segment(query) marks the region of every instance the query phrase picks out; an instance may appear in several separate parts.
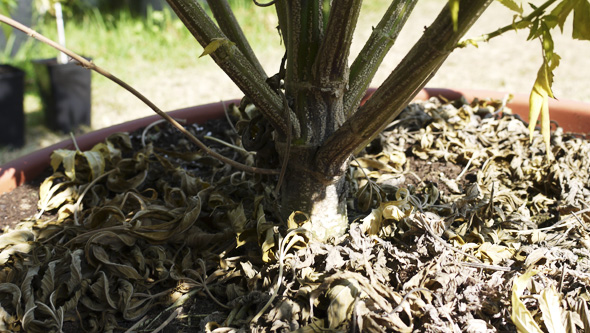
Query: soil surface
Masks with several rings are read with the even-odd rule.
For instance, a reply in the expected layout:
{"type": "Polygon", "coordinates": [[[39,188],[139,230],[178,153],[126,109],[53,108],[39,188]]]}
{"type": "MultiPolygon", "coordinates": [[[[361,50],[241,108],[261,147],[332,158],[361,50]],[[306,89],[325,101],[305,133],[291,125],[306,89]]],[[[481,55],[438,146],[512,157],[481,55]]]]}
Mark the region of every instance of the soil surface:
{"type": "Polygon", "coordinates": [[[37,203],[39,199],[39,194],[38,196],[39,189],[38,184],[36,185],[27,183],[20,186],[11,192],[0,195],[0,228],[4,229],[6,227],[14,228],[15,225],[23,219],[33,216],[37,213],[37,203]]]}
{"type": "MultiPolygon", "coordinates": [[[[34,219],[38,184],[29,184],[0,198],[0,205],[8,207],[2,221],[6,228],[0,236],[0,280],[5,281],[0,292],[9,296],[0,301],[5,312],[0,330],[36,332],[56,331],[215,332],[253,331],[258,332],[331,329],[355,332],[492,332],[515,331],[518,324],[527,331],[553,326],[574,331],[589,328],[590,224],[588,204],[590,200],[590,143],[556,129],[552,136],[553,161],[547,161],[541,136],[535,133],[531,144],[524,124],[505,110],[499,114],[500,101],[482,101],[458,107],[433,100],[409,106],[351,165],[349,202],[350,229],[346,234],[323,244],[311,240],[306,219],[294,218],[286,228],[274,216],[276,198],[271,194],[277,179],[240,173],[201,153],[168,125],[156,125],[147,131],[113,136],[93,150],[103,155],[105,170],[92,167],[97,159],[78,154],[74,170],[61,168],[49,178],[52,191],[42,193],[45,213],[34,219]],[[552,317],[567,318],[566,322],[552,322],[552,317]]],[[[242,163],[253,163],[255,156],[207,138],[214,137],[239,146],[240,138],[223,119],[202,126],[192,125],[187,129],[220,153],[242,163]]],[[[239,131],[248,120],[232,118],[239,131]]],[[[276,160],[270,151],[266,151],[268,164],[276,160]]]]}

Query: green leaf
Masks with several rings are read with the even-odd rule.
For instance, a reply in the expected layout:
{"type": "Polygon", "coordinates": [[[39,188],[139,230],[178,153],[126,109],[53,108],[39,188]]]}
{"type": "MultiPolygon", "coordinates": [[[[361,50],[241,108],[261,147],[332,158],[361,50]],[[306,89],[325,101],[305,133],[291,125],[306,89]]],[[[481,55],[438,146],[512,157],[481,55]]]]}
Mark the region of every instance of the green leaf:
{"type": "Polygon", "coordinates": [[[550,16],[556,17],[557,22],[560,27],[560,28],[563,33],[563,30],[564,24],[567,18],[579,0],[565,0],[561,2],[552,10],[550,16]]]}
{"type": "Polygon", "coordinates": [[[590,40],[590,3],[586,0],[582,0],[577,2],[576,7],[574,8],[573,31],[572,36],[574,39],[585,40],[590,40]]]}
{"type": "Polygon", "coordinates": [[[458,26],[459,6],[459,0],[449,0],[449,8],[451,12],[451,16],[453,23],[453,27],[454,31],[458,31],[458,26]]]}
{"type": "Polygon", "coordinates": [[[498,0],[500,3],[511,10],[516,12],[522,15],[523,13],[523,8],[521,4],[520,6],[513,0],[498,0]]]}
{"type": "Polygon", "coordinates": [[[200,58],[210,54],[214,52],[219,48],[225,45],[230,46],[232,46],[236,44],[234,43],[229,40],[225,38],[214,38],[204,49],[203,53],[198,57],[200,58]]]}

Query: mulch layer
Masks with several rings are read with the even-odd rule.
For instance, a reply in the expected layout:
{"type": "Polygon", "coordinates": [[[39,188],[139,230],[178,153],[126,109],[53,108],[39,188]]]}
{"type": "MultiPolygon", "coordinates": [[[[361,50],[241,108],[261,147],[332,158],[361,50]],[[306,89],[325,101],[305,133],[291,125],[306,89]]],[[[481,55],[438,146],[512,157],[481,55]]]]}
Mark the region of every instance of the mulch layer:
{"type": "MultiPolygon", "coordinates": [[[[307,332],[329,329],[354,332],[433,332],[590,331],[590,157],[590,143],[558,128],[552,135],[551,160],[539,134],[529,141],[527,126],[498,101],[442,104],[435,99],[410,105],[368,148],[350,163],[348,204],[350,225],[348,233],[324,243],[313,241],[306,218],[298,215],[285,226],[275,216],[277,199],[273,190],[277,179],[239,172],[197,151],[188,141],[167,125],[158,124],[142,132],[115,135],[89,152],[57,152],[61,167],[43,182],[26,185],[0,197],[0,287],[0,330],[35,332],[59,331],[176,332],[292,331],[307,332]]],[[[224,119],[203,126],[191,125],[189,130],[223,155],[252,166],[255,155],[239,148],[241,139],[224,119]]],[[[250,120],[229,112],[238,131],[250,120]]]]}

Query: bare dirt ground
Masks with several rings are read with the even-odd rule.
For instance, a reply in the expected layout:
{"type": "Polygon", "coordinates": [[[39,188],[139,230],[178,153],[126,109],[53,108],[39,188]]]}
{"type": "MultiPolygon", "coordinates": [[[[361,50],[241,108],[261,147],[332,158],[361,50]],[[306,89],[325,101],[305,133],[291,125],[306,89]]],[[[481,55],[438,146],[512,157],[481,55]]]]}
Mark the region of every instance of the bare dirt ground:
{"type": "MultiPolygon", "coordinates": [[[[526,32],[511,32],[488,43],[481,43],[478,48],[472,47],[456,50],[427,86],[498,90],[514,93],[529,93],[542,61],[539,41],[526,41],[526,32]]],[[[241,93],[209,57],[197,58],[203,49],[195,43],[186,47],[194,48],[194,58],[171,62],[166,59],[156,66],[142,59],[128,59],[129,66],[117,69],[115,74],[135,87],[164,110],[170,110],[240,97],[241,93]]],[[[554,37],[557,53],[562,56],[562,63],[555,73],[554,92],[557,98],[578,100],[590,102],[590,73],[588,57],[590,53],[590,43],[572,40],[569,27],[564,34],[555,33],[554,37]]],[[[95,84],[92,93],[92,129],[97,129],[153,114],[151,110],[118,86],[110,84],[95,84]]],[[[387,77],[418,38],[424,29],[437,15],[444,2],[439,0],[426,0],[419,3],[396,44],[384,62],[372,85],[377,86],[387,77]]],[[[29,152],[67,138],[67,135],[57,135],[38,127],[27,130],[27,144],[23,149],[11,152],[1,151],[0,164],[29,152]]],[[[510,23],[512,13],[495,1],[468,34],[468,37],[476,37],[510,23]]],[[[380,10],[371,10],[367,13],[361,13],[360,24],[357,30],[351,54],[351,60],[358,53],[379,19],[380,10]]],[[[258,45],[254,48],[269,75],[277,72],[283,51],[277,36],[276,42],[271,45],[258,45]]],[[[256,12],[260,17],[260,23],[268,27],[270,34],[274,34],[275,23],[272,9],[264,9],[256,12]]],[[[97,82],[107,80],[94,74],[93,81],[97,82]]],[[[388,2],[382,1],[384,10],[388,2]]],[[[98,63],[108,69],[110,65],[98,63]]],[[[147,41],[145,47],[151,47],[147,41]]]]}

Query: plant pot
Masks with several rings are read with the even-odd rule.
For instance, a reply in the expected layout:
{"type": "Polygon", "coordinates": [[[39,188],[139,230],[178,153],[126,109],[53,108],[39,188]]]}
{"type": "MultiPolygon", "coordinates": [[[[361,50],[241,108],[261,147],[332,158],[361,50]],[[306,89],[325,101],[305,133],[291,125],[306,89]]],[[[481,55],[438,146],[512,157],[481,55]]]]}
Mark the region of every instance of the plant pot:
{"type": "Polygon", "coordinates": [[[81,125],[89,126],[91,119],[91,71],[80,66],[76,63],[72,62],[65,64],[58,64],[56,58],[33,61],[34,69],[36,76],[36,81],[42,101],[45,117],[45,124],[49,129],[66,133],[73,131],[81,125]]]}
{"type": "Polygon", "coordinates": [[[0,131],[0,146],[6,145],[16,147],[20,147],[24,145],[24,110],[23,106],[24,96],[24,71],[9,65],[0,65],[0,118],[4,124],[10,124],[6,126],[0,131]]]}
{"type": "MultiPolygon", "coordinates": [[[[0,166],[0,194],[10,191],[20,185],[35,178],[49,166],[51,152],[57,149],[73,149],[74,145],[70,139],[40,150],[0,166]]],[[[567,101],[550,101],[550,110],[552,119],[558,121],[560,126],[569,132],[582,133],[590,133],[590,104],[586,103],[567,101]]],[[[102,141],[108,136],[117,132],[132,132],[162,118],[156,115],[128,122],[79,136],[76,140],[80,149],[87,150],[97,143],[102,141]]],[[[202,123],[208,120],[224,116],[224,105],[231,103],[238,103],[239,99],[223,102],[210,104],[174,111],[169,114],[175,118],[185,119],[188,124],[195,123],[202,123]]],[[[462,96],[470,101],[475,97],[483,98],[490,97],[496,99],[501,99],[507,94],[498,92],[479,90],[463,90],[426,88],[416,96],[416,100],[423,100],[432,97],[443,97],[447,99],[457,99],[462,96]]],[[[528,120],[528,95],[515,95],[511,102],[506,105],[524,119],[528,120]]],[[[372,89],[367,93],[368,97],[376,90],[372,89]]]]}

